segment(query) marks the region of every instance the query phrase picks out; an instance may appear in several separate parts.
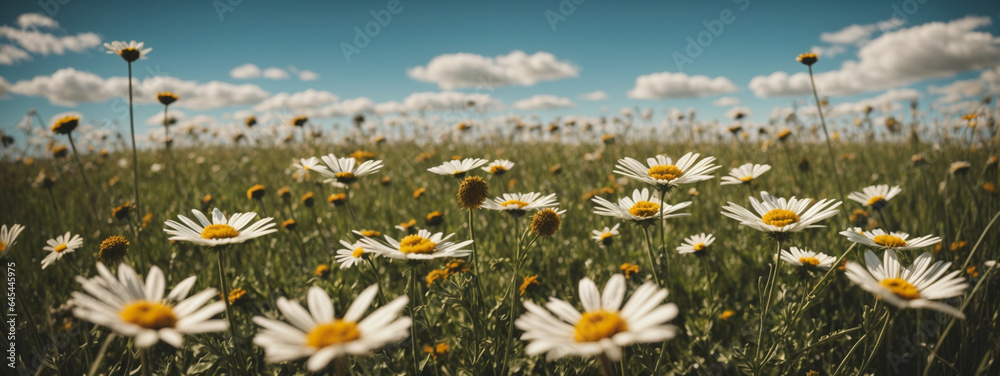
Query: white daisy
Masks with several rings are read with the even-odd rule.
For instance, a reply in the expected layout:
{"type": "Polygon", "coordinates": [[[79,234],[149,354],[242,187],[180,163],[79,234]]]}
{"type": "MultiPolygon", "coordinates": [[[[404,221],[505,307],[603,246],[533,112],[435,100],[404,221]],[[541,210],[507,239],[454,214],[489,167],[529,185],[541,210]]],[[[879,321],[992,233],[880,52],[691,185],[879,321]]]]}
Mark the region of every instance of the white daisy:
{"type": "Polygon", "coordinates": [[[846,237],[852,242],[876,248],[900,250],[913,250],[933,245],[941,242],[941,238],[933,235],[928,235],[912,239],[909,239],[910,235],[903,232],[895,232],[887,233],[881,229],[875,229],[871,231],[860,231],[860,228],[853,228],[839,233],[846,237]]]}
{"type": "Polygon", "coordinates": [[[937,261],[932,264],[933,257],[929,252],[918,256],[912,265],[904,269],[900,264],[896,253],[892,250],[884,251],[882,262],[870,249],[865,255],[866,268],[854,262],[848,262],[846,266],[846,274],[849,279],[863,289],[877,295],[886,301],[900,308],[926,308],[964,319],[965,315],[959,309],[934,300],[947,299],[961,295],[969,287],[964,278],[960,277],[961,271],[957,270],[947,274],[951,262],[937,261]]]}
{"type": "Polygon", "coordinates": [[[277,307],[289,323],[259,316],[253,318],[254,323],[264,328],[254,337],[253,343],[265,350],[265,360],[269,363],[285,362],[308,357],[307,368],[312,372],[322,371],[334,359],[348,354],[361,356],[370,354],[373,350],[408,337],[411,318],[398,316],[408,302],[407,296],[401,296],[363,318],[377,294],[378,285],[372,285],[363,291],[350,306],[342,318],[337,319],[332,301],[323,289],[313,285],[308,292],[308,311],[298,303],[282,297],[277,300],[277,307]]]}
{"type": "Polygon", "coordinates": [[[690,236],[684,239],[684,244],[676,248],[679,254],[695,253],[699,255],[705,255],[704,251],[715,241],[714,235],[702,233],[700,234],[690,236]]]}
{"type": "Polygon", "coordinates": [[[222,245],[241,243],[254,238],[276,232],[275,224],[269,216],[247,227],[257,214],[253,212],[233,214],[228,220],[219,209],[215,208],[212,213],[211,223],[200,210],[191,210],[200,224],[182,215],[177,216],[183,224],[169,219],[164,223],[171,228],[163,230],[172,236],[168,240],[180,240],[211,247],[222,245]]]}
{"type": "Polygon", "coordinates": [[[491,200],[487,200],[483,203],[482,207],[489,210],[504,211],[515,216],[520,216],[531,210],[537,210],[549,207],[554,207],[558,205],[555,193],[542,197],[540,193],[531,192],[533,193],[524,193],[504,194],[491,200]]]}
{"type": "Polygon", "coordinates": [[[712,179],[715,175],[708,175],[721,166],[711,164],[716,160],[712,156],[698,161],[700,154],[692,153],[687,153],[678,160],[676,164],[668,157],[660,155],[647,159],[647,165],[629,157],[619,160],[614,172],[651,185],[662,191],[680,185],[712,179]]]}
{"type": "Polygon", "coordinates": [[[72,253],[83,245],[83,238],[79,235],[72,235],[69,231],[63,235],[58,236],[54,239],[47,240],[47,246],[42,249],[51,252],[40,262],[43,270],[57,260],[62,258],[64,254],[72,253]]]}
{"type": "Polygon", "coordinates": [[[384,236],[387,243],[383,243],[371,238],[364,238],[359,241],[366,251],[396,259],[421,260],[450,257],[462,257],[470,254],[471,250],[461,248],[472,244],[472,240],[455,243],[445,241],[455,235],[443,236],[443,232],[432,234],[427,230],[421,229],[415,234],[409,235],[398,241],[388,236],[384,236]]]}
{"type": "MultiPolygon", "coordinates": [[[[659,198],[652,196],[647,188],[643,188],[641,191],[637,189],[633,192],[632,197],[626,197],[619,199],[617,204],[612,203],[605,199],[599,196],[592,197],[592,201],[599,206],[595,209],[594,213],[600,215],[620,218],[637,222],[649,223],[647,221],[660,218],[661,214],[661,202],[659,198]]],[[[664,218],[668,218],[692,215],[689,213],[670,214],[676,211],[690,206],[692,202],[688,201],[673,205],[663,205],[662,210],[662,214],[664,218]]]]}
{"type": "Polygon", "coordinates": [[[838,213],[837,208],[842,202],[827,199],[819,200],[810,206],[812,199],[778,198],[770,195],[766,192],[761,192],[762,201],[757,201],[755,197],[750,197],[751,204],[757,215],[751,212],[745,208],[729,201],[723,208],[722,215],[739,221],[741,225],[750,227],[759,231],[771,233],[784,233],[799,232],[807,228],[825,227],[821,225],[816,225],[817,222],[830,218],[838,213]]]}
{"type": "Polygon", "coordinates": [[[293,162],[292,167],[296,169],[295,173],[301,183],[304,179],[306,174],[315,171],[322,174],[328,171],[326,166],[321,165],[319,159],[315,157],[311,157],[307,159],[301,157],[298,162],[293,162]]]}
{"type": "Polygon", "coordinates": [[[217,293],[213,287],[187,297],[197,278],[192,276],[182,281],[164,298],[166,284],[163,272],[156,266],[151,267],[145,283],[128,264],[119,265],[117,278],[101,263],[97,263],[98,276],[88,279],[81,276],[75,277],[85,292],[72,292],[73,313],[76,317],[111,329],[119,334],[135,338],[135,345],[140,348],[151,347],[161,340],[177,348],[183,345],[183,334],[192,334],[224,331],[228,329],[227,321],[209,319],[225,310],[225,302],[219,301],[206,305],[217,293]]]}
{"type": "Polygon", "coordinates": [[[747,163],[731,170],[728,176],[721,177],[721,185],[729,185],[748,184],[762,175],[771,169],[771,166],[766,164],[762,165],[758,164],[747,163]]]}
{"type": "Polygon", "coordinates": [[[482,168],[482,170],[494,175],[501,175],[505,173],[514,167],[514,163],[508,160],[495,160],[488,165],[482,168]]]}
{"type": "Polygon", "coordinates": [[[454,176],[458,178],[464,177],[465,173],[471,170],[484,165],[489,162],[484,159],[474,158],[467,158],[460,161],[456,160],[446,161],[442,165],[434,167],[428,169],[428,171],[439,175],[447,175],[454,176]]]}
{"type": "Polygon", "coordinates": [[[805,249],[800,249],[796,247],[790,247],[789,251],[782,249],[780,253],[781,260],[802,267],[815,267],[825,269],[830,269],[836,261],[836,258],[822,253],[818,253],[805,249]]]}
{"type": "Polygon", "coordinates": [[[345,158],[339,158],[332,154],[321,157],[322,161],[328,166],[329,170],[320,170],[320,173],[331,178],[331,180],[342,184],[351,184],[361,177],[376,173],[383,167],[381,160],[370,160],[357,165],[356,159],[351,157],[345,158]]]}
{"type": "Polygon", "coordinates": [[[18,236],[23,231],[25,227],[19,224],[14,224],[8,229],[7,225],[0,226],[0,259],[6,257],[8,253],[15,243],[18,236]]]}
{"type": "Polygon", "coordinates": [[[147,59],[147,55],[152,51],[152,48],[144,48],[144,42],[137,42],[133,40],[133,41],[127,43],[123,41],[114,41],[110,43],[104,43],[104,46],[107,50],[107,54],[117,54],[127,61],[131,62],[140,59],[147,59]]]}
{"type": "Polygon", "coordinates": [[[613,243],[613,238],[619,235],[618,229],[620,226],[620,224],[616,224],[611,228],[606,226],[601,230],[593,230],[592,232],[593,236],[590,238],[601,244],[605,246],[609,246],[613,243]]]}
{"type": "Polygon", "coordinates": [[[616,273],[606,284],[602,294],[592,280],[585,278],[579,282],[579,296],[584,310],[582,314],[566,301],[552,297],[543,309],[529,300],[523,303],[527,311],[515,321],[515,326],[524,332],[520,338],[529,342],[525,349],[526,354],[532,356],[548,352],[549,360],[571,355],[590,357],[603,354],[613,361],[621,359],[621,347],[636,343],[660,343],[675,337],[676,328],[665,323],[677,317],[678,309],[674,303],[660,304],[668,295],[667,290],[658,288],[652,281],[638,287],[626,304],[622,305],[626,291],[625,277],[616,273]]]}
{"type": "Polygon", "coordinates": [[[335,258],[341,269],[346,269],[360,263],[365,253],[367,253],[360,242],[351,243],[340,239],[340,243],[344,248],[337,250],[335,258]]]}
{"type": "Polygon", "coordinates": [[[897,195],[903,190],[898,186],[894,186],[890,188],[888,185],[883,184],[881,185],[876,185],[863,188],[861,192],[853,192],[848,195],[848,199],[858,202],[864,206],[869,206],[877,210],[880,210],[889,204],[887,202],[897,195]]]}

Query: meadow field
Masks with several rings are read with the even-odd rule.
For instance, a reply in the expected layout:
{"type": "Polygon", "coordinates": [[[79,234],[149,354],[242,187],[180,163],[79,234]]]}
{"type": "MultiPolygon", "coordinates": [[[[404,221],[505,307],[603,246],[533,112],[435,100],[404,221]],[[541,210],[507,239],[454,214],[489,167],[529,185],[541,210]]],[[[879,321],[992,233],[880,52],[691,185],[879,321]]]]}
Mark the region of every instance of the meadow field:
{"type": "Polygon", "coordinates": [[[732,126],[673,119],[657,123],[627,116],[602,123],[550,122],[400,124],[338,129],[304,119],[300,125],[258,125],[229,133],[177,129],[171,146],[149,144],[133,162],[127,131],[76,143],[80,156],[65,148],[66,136],[53,132],[49,150],[31,154],[8,148],[2,164],[3,251],[11,316],[10,374],[62,375],[288,375],[314,373],[371,375],[604,374],[635,375],[994,375],[1000,372],[1000,295],[995,270],[1000,234],[995,112],[989,102],[965,120],[901,119],[899,128],[834,125],[828,151],[819,118],[786,118],[765,126],[734,121],[732,126]],[[672,160],[648,168],[670,184],[651,184],[623,173],[624,157],[644,161],[659,154],[672,160]],[[448,161],[474,158],[513,162],[491,170],[491,164],[443,175],[428,171],[448,161]],[[613,204],[644,189],[652,192],[619,209],[619,218],[600,214],[600,197],[613,204]],[[901,188],[896,194],[867,195],[860,203],[846,196],[880,183],[901,188]],[[722,186],[730,171],[747,163],[771,167],[722,186]],[[878,268],[886,248],[886,267],[868,284],[859,282],[860,272],[878,268]],[[735,206],[750,208],[765,200],[750,220],[734,220],[735,206]],[[704,165],[700,173],[677,160],[689,152],[704,165]],[[218,207],[217,221],[197,223],[195,209],[210,218],[218,207]],[[695,239],[680,253],[688,237],[713,234],[715,240],[695,239]],[[793,247],[813,253],[777,257],[793,247]],[[14,242],[9,238],[15,224],[25,227],[14,242]],[[501,196],[532,191],[544,197],[501,196]],[[279,127],[279,133],[256,132],[263,126],[279,127]],[[333,157],[310,165],[308,157],[333,157]],[[56,239],[67,232],[83,240],[56,239]],[[767,197],[803,199],[797,204],[767,197]],[[656,219],[663,212],[682,215],[656,219]]]}

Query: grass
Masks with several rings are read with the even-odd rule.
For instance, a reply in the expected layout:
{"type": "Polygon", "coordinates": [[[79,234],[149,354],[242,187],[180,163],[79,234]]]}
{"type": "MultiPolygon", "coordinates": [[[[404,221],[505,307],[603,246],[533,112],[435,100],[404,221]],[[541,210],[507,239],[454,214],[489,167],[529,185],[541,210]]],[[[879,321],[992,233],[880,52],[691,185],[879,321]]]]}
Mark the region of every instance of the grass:
{"type": "MultiPolygon", "coordinates": [[[[674,191],[666,202],[693,201],[691,216],[666,220],[664,250],[654,226],[650,228],[655,257],[672,267],[659,273],[680,311],[678,337],[664,344],[629,345],[621,362],[609,365],[619,374],[790,374],[920,374],[998,374],[998,283],[983,262],[997,259],[1000,231],[988,225],[1000,208],[1000,196],[983,189],[984,182],[999,183],[996,166],[985,165],[989,152],[946,142],[937,146],[901,142],[859,143],[835,142],[844,189],[849,192],[874,184],[900,185],[903,189],[881,216],[872,210],[868,226],[885,227],[919,236],[933,233],[944,238],[937,259],[978,268],[967,294],[947,302],[963,308],[968,319],[958,320],[932,312],[890,308],[849,282],[842,271],[809,271],[782,265],[759,350],[758,337],[764,283],[771,270],[774,243],[761,233],[742,227],[719,213],[726,202],[748,205],[747,196],[764,191],[782,197],[839,198],[832,167],[817,143],[771,143],[765,152],[758,141],[731,143],[726,140],[670,144],[631,140],[607,144],[510,143],[468,144],[326,144],[314,140],[304,145],[174,147],[169,158],[162,149],[139,153],[142,212],[114,220],[111,209],[132,200],[131,166],[119,167],[118,159],[132,160],[124,149],[106,156],[82,155],[92,185],[97,219],[91,214],[78,164],[67,158],[38,158],[31,164],[3,161],[3,224],[21,223],[27,227],[7,259],[16,276],[18,323],[17,359],[29,374],[91,373],[123,375],[139,368],[140,355],[129,339],[74,317],[66,305],[72,291],[80,291],[74,275],[94,276],[98,244],[109,235],[125,235],[132,243],[127,261],[143,275],[152,264],[164,269],[169,287],[191,275],[198,276],[195,291],[220,285],[215,252],[184,243],[170,244],[162,222],[200,208],[206,194],[226,214],[252,211],[279,222],[294,218],[299,226],[225,249],[227,283],[248,293],[234,305],[234,319],[244,337],[236,340],[246,359],[235,359],[229,332],[187,336],[181,350],[160,342],[147,353],[154,374],[306,374],[304,362],[265,364],[262,349],[249,343],[258,327],[250,322],[252,316],[280,317],[274,303],[280,296],[304,302],[308,287],[318,285],[331,295],[339,315],[366,286],[380,282],[386,300],[408,294],[409,263],[384,260],[340,270],[332,259],[341,239],[352,240],[351,229],[373,229],[397,238],[405,234],[393,227],[414,218],[419,227],[469,240],[469,217],[474,225],[483,300],[475,299],[471,271],[428,285],[423,278],[448,260],[412,264],[418,279],[414,317],[419,369],[426,375],[493,374],[597,374],[602,367],[598,358],[566,358],[548,361],[542,356],[526,356],[517,329],[508,344],[510,301],[564,299],[579,308],[577,281],[588,276],[601,286],[627,262],[641,269],[627,280],[629,293],[651,277],[642,229],[623,222],[620,236],[607,248],[590,239],[590,232],[618,222],[595,214],[588,196],[605,187],[613,201],[642,186],[611,173],[617,160],[626,156],[641,159],[661,153],[676,158],[689,150],[718,158],[718,177],[744,162],[767,163],[774,168],[748,186],[720,186],[716,178],[674,191]],[[486,176],[492,197],[505,192],[557,193],[561,209],[568,210],[558,233],[521,249],[526,259],[514,281],[512,260],[519,243],[514,228],[526,229],[529,215],[516,222],[504,213],[460,210],[456,198],[458,181],[425,170],[455,156],[513,160],[517,165],[503,176],[486,176]],[[351,186],[350,200],[358,225],[346,206],[332,207],[325,198],[341,191],[312,178],[299,182],[290,175],[292,159],[333,153],[342,157],[359,149],[374,153],[387,167],[351,186]],[[67,231],[84,235],[84,247],[41,271],[44,241],[67,231]],[[719,238],[702,256],[676,254],[683,238],[705,231],[719,238]],[[973,168],[962,177],[947,174],[950,162],[967,159],[973,168]],[[511,300],[511,286],[535,275],[539,283],[511,300]],[[261,183],[267,191],[261,202],[247,199],[247,188],[261,183]],[[435,210],[444,213],[444,223],[428,228],[424,217],[435,210]],[[50,191],[36,182],[41,171],[56,179],[50,191]],[[448,351],[430,356],[421,347],[447,343],[448,351]],[[307,209],[298,198],[310,191],[316,195],[315,207],[307,209]],[[928,164],[915,167],[910,157],[921,152],[928,164]],[[291,199],[283,200],[275,194],[281,187],[290,187],[291,199]],[[584,160],[594,149],[602,149],[599,160],[584,160]],[[437,154],[418,163],[417,156],[429,151],[437,154]],[[329,274],[317,275],[319,265],[329,265],[329,274]],[[809,169],[800,168],[800,158],[809,158],[809,169]],[[150,165],[172,163],[153,173],[150,165]],[[418,187],[427,191],[414,199],[418,187]]],[[[782,244],[841,256],[853,245],[840,235],[858,204],[848,201],[842,213],[782,244]]],[[[375,375],[413,373],[409,338],[366,357],[348,356],[339,371],[375,375]]],[[[846,259],[857,261],[863,249],[855,249],[846,259]]]]}

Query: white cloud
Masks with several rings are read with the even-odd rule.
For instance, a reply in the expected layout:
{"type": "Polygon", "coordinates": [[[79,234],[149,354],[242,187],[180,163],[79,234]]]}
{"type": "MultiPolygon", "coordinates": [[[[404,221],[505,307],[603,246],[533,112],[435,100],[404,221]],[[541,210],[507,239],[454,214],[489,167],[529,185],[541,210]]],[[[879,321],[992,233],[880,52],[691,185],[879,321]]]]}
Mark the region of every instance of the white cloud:
{"type": "Polygon", "coordinates": [[[5,37],[13,41],[25,50],[29,52],[46,56],[51,54],[62,55],[68,50],[78,53],[100,45],[101,41],[100,37],[96,34],[91,32],[81,33],[74,35],[60,36],[33,30],[24,30],[11,27],[5,25],[0,27],[0,37],[5,37]]]}
{"type": "Polygon", "coordinates": [[[4,77],[0,76],[0,98],[4,98],[9,90],[11,85],[4,77]]]}
{"type": "Polygon", "coordinates": [[[12,65],[16,62],[24,60],[31,60],[30,55],[25,51],[12,45],[0,45],[0,65],[12,65]]]}
{"type": "Polygon", "coordinates": [[[301,82],[302,81],[313,81],[318,79],[319,75],[316,73],[312,71],[306,70],[302,70],[304,71],[299,71],[298,70],[297,75],[301,82]]]}
{"type": "Polygon", "coordinates": [[[872,108],[884,112],[892,112],[904,107],[898,103],[903,101],[907,102],[919,99],[920,95],[919,91],[912,89],[893,89],[875,97],[861,100],[857,102],[849,103],[844,103],[836,105],[829,113],[830,116],[836,116],[850,114],[863,114],[866,108],[870,106],[872,108]]]}
{"type": "Polygon", "coordinates": [[[379,103],[374,106],[374,111],[378,114],[404,113],[408,111],[405,106],[401,103],[396,101],[392,101],[388,102],[379,103]]]}
{"type": "MultiPolygon", "coordinates": [[[[858,49],[857,60],[844,61],[840,69],[817,74],[815,78],[818,89],[822,95],[850,95],[868,91],[888,89],[932,78],[950,77],[959,72],[1000,65],[1000,39],[986,32],[974,31],[991,23],[989,17],[975,17],[971,16],[948,22],[933,22],[884,33],[858,49]]],[[[750,87],[758,97],[805,94],[809,92],[808,74],[803,72],[792,75],[782,72],[776,72],[768,76],[757,76],[751,80],[750,87]]]]}
{"type": "Polygon", "coordinates": [[[842,45],[834,45],[825,47],[819,46],[813,46],[810,52],[817,54],[821,58],[826,58],[833,57],[842,53],[846,52],[846,48],[842,45]]]}
{"type": "Polygon", "coordinates": [[[872,35],[875,31],[887,32],[902,26],[904,21],[895,18],[872,24],[868,24],[862,25],[856,24],[845,27],[835,32],[825,32],[820,35],[821,41],[833,44],[854,44],[863,43],[870,39],[872,35]]]}
{"type": "Polygon", "coordinates": [[[720,97],[712,102],[713,106],[724,107],[736,106],[741,104],[741,99],[734,97],[720,97]]]}
{"type": "Polygon", "coordinates": [[[570,62],[557,60],[555,56],[547,52],[539,52],[529,55],[522,51],[517,50],[505,55],[490,57],[468,53],[445,54],[435,57],[425,66],[419,66],[408,69],[407,75],[416,80],[433,83],[445,90],[466,87],[492,87],[512,85],[531,86],[540,81],[549,81],[578,76],[579,69],[570,62]]]}
{"type": "Polygon", "coordinates": [[[637,77],[634,88],[627,93],[630,98],[643,99],[691,98],[723,94],[737,91],[738,89],[728,78],[720,77],[712,78],[700,75],[694,76],[689,76],[683,73],[661,72],[637,77]]]}
{"type": "Polygon", "coordinates": [[[276,80],[280,80],[289,78],[289,74],[284,70],[280,68],[274,67],[263,70],[262,75],[265,78],[276,80]]]}
{"type": "Polygon", "coordinates": [[[26,13],[19,16],[16,23],[23,29],[34,28],[56,28],[59,26],[58,22],[46,16],[36,13],[26,13]]]}
{"type": "Polygon", "coordinates": [[[237,79],[251,79],[260,77],[261,73],[260,68],[253,64],[247,63],[233,68],[230,72],[230,77],[237,79]]]}
{"type": "Polygon", "coordinates": [[[569,99],[550,95],[537,95],[514,102],[512,106],[517,109],[522,110],[540,110],[545,109],[568,108],[574,107],[577,105],[569,99]]]}
{"type": "MultiPolygon", "coordinates": [[[[145,124],[150,125],[158,126],[162,126],[163,124],[164,115],[163,110],[159,110],[155,115],[151,116],[145,120],[145,124]]],[[[174,109],[170,109],[167,113],[168,118],[176,119],[177,123],[187,119],[187,114],[182,111],[174,109]]]]}
{"type": "Polygon", "coordinates": [[[409,111],[441,111],[445,110],[458,111],[467,110],[471,108],[480,108],[489,110],[503,108],[502,103],[487,94],[471,94],[449,91],[442,92],[420,92],[411,94],[403,100],[403,106],[409,111]]]}
{"type": "MultiPolygon", "coordinates": [[[[198,110],[210,109],[228,106],[254,104],[267,98],[269,93],[257,86],[248,84],[238,85],[216,81],[202,83],[182,80],[173,77],[155,76],[144,80],[134,79],[134,95],[137,103],[157,103],[156,93],[163,91],[170,91],[179,95],[180,99],[174,106],[198,110]]],[[[78,71],[72,68],[65,68],[57,71],[50,76],[37,76],[29,80],[21,80],[10,86],[10,93],[26,96],[44,97],[54,104],[65,106],[74,106],[79,103],[108,101],[113,98],[128,96],[128,77],[116,77],[104,78],[89,72],[78,71]]]]}
{"type": "Polygon", "coordinates": [[[271,111],[282,110],[299,111],[318,108],[334,102],[338,101],[338,96],[328,91],[319,91],[312,89],[291,94],[283,92],[275,95],[259,103],[253,107],[253,111],[271,111]]]}
{"type": "Polygon", "coordinates": [[[599,90],[592,92],[579,95],[581,99],[591,101],[599,101],[607,99],[608,97],[607,93],[601,90],[599,90]]]}

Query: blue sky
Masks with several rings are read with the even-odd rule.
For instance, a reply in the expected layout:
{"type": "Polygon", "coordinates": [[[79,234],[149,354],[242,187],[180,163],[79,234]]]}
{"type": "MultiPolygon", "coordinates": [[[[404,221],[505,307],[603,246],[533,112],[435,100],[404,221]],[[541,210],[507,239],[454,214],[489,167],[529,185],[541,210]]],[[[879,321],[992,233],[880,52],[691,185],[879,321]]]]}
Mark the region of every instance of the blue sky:
{"type": "MultiPolygon", "coordinates": [[[[913,79],[876,77],[829,90],[832,105],[853,103],[885,94],[887,90],[909,89],[917,92],[888,96],[906,104],[914,94],[931,110],[930,103],[955,92],[942,106],[975,101],[994,89],[989,71],[1000,65],[1000,3],[989,1],[826,1],[658,1],[654,2],[564,1],[453,1],[403,0],[389,13],[390,1],[340,2],[227,0],[190,2],[69,1],[64,5],[52,0],[45,7],[34,1],[5,3],[0,24],[17,30],[20,15],[36,12],[58,23],[58,27],[28,27],[42,34],[26,42],[0,35],[0,44],[23,50],[28,57],[0,66],[4,96],[0,101],[0,125],[10,133],[29,108],[36,108],[45,120],[58,112],[79,111],[86,120],[120,115],[106,95],[80,95],[75,102],[55,104],[48,98],[74,81],[31,86],[26,81],[68,68],[105,78],[125,76],[126,63],[97,45],[58,54],[18,43],[46,43],[45,35],[61,37],[93,32],[101,42],[138,39],[154,49],[147,59],[133,64],[139,80],[151,71],[193,84],[218,81],[235,85],[253,85],[259,98],[314,89],[335,94],[341,101],[365,96],[373,103],[400,101],[415,92],[444,92],[448,74],[461,74],[462,64],[441,59],[444,78],[416,79],[407,73],[411,67],[427,67],[434,58],[463,52],[491,58],[522,50],[525,54],[547,53],[573,71],[558,78],[531,80],[479,90],[502,103],[505,109],[491,113],[538,114],[545,119],[572,114],[599,116],[604,108],[613,115],[622,107],[698,109],[700,118],[721,118],[734,105],[712,105],[720,97],[733,97],[752,112],[750,119],[765,123],[773,108],[809,98],[790,80],[775,79],[773,88],[752,88],[751,80],[778,72],[797,73],[806,71],[793,58],[815,47],[843,49],[833,55],[822,52],[816,73],[840,70],[843,62],[867,59],[894,72],[912,72],[913,79]],[[909,51],[926,49],[927,56],[916,54],[907,62],[892,61],[895,52],[886,48],[884,57],[859,56],[859,50],[893,32],[916,49],[885,41],[885,45],[909,51]],[[349,63],[342,52],[342,43],[353,43],[358,29],[375,20],[372,11],[392,16],[349,63]],[[535,95],[549,95],[569,100],[575,108],[517,110],[512,104],[535,95]],[[707,31],[705,22],[724,27],[688,64],[678,67],[675,57],[685,55],[691,41],[707,31]],[[263,69],[276,66],[289,74],[289,79],[233,78],[232,69],[248,63],[263,69]],[[638,77],[669,71],[668,89],[629,97],[638,77]],[[933,44],[958,47],[963,43],[980,52],[936,60],[933,44]],[[841,33],[847,43],[828,42],[851,25],[875,30],[860,39],[841,33]],[[295,77],[292,68],[314,72],[318,79],[305,82],[295,77]],[[607,93],[607,99],[589,102],[579,96],[599,90],[607,93]],[[730,82],[705,88],[693,76],[730,82]],[[971,86],[950,83],[981,81],[982,93],[960,89],[971,86]],[[915,29],[936,22],[945,27],[919,33],[915,29]],[[679,83],[691,85],[691,92],[671,92],[679,83]],[[907,19],[892,26],[884,23],[900,15],[907,19]],[[969,28],[955,26],[962,20],[977,20],[969,28]],[[727,10],[729,23],[716,22],[727,10]]],[[[216,116],[254,108],[254,102],[193,110],[184,108],[184,95],[176,107],[190,116],[201,114],[216,116]]],[[[135,115],[138,123],[161,111],[160,105],[139,104],[135,115]]],[[[471,93],[477,88],[459,87],[452,91],[471,93]]],[[[316,118],[321,124],[335,121],[316,118]]]]}

